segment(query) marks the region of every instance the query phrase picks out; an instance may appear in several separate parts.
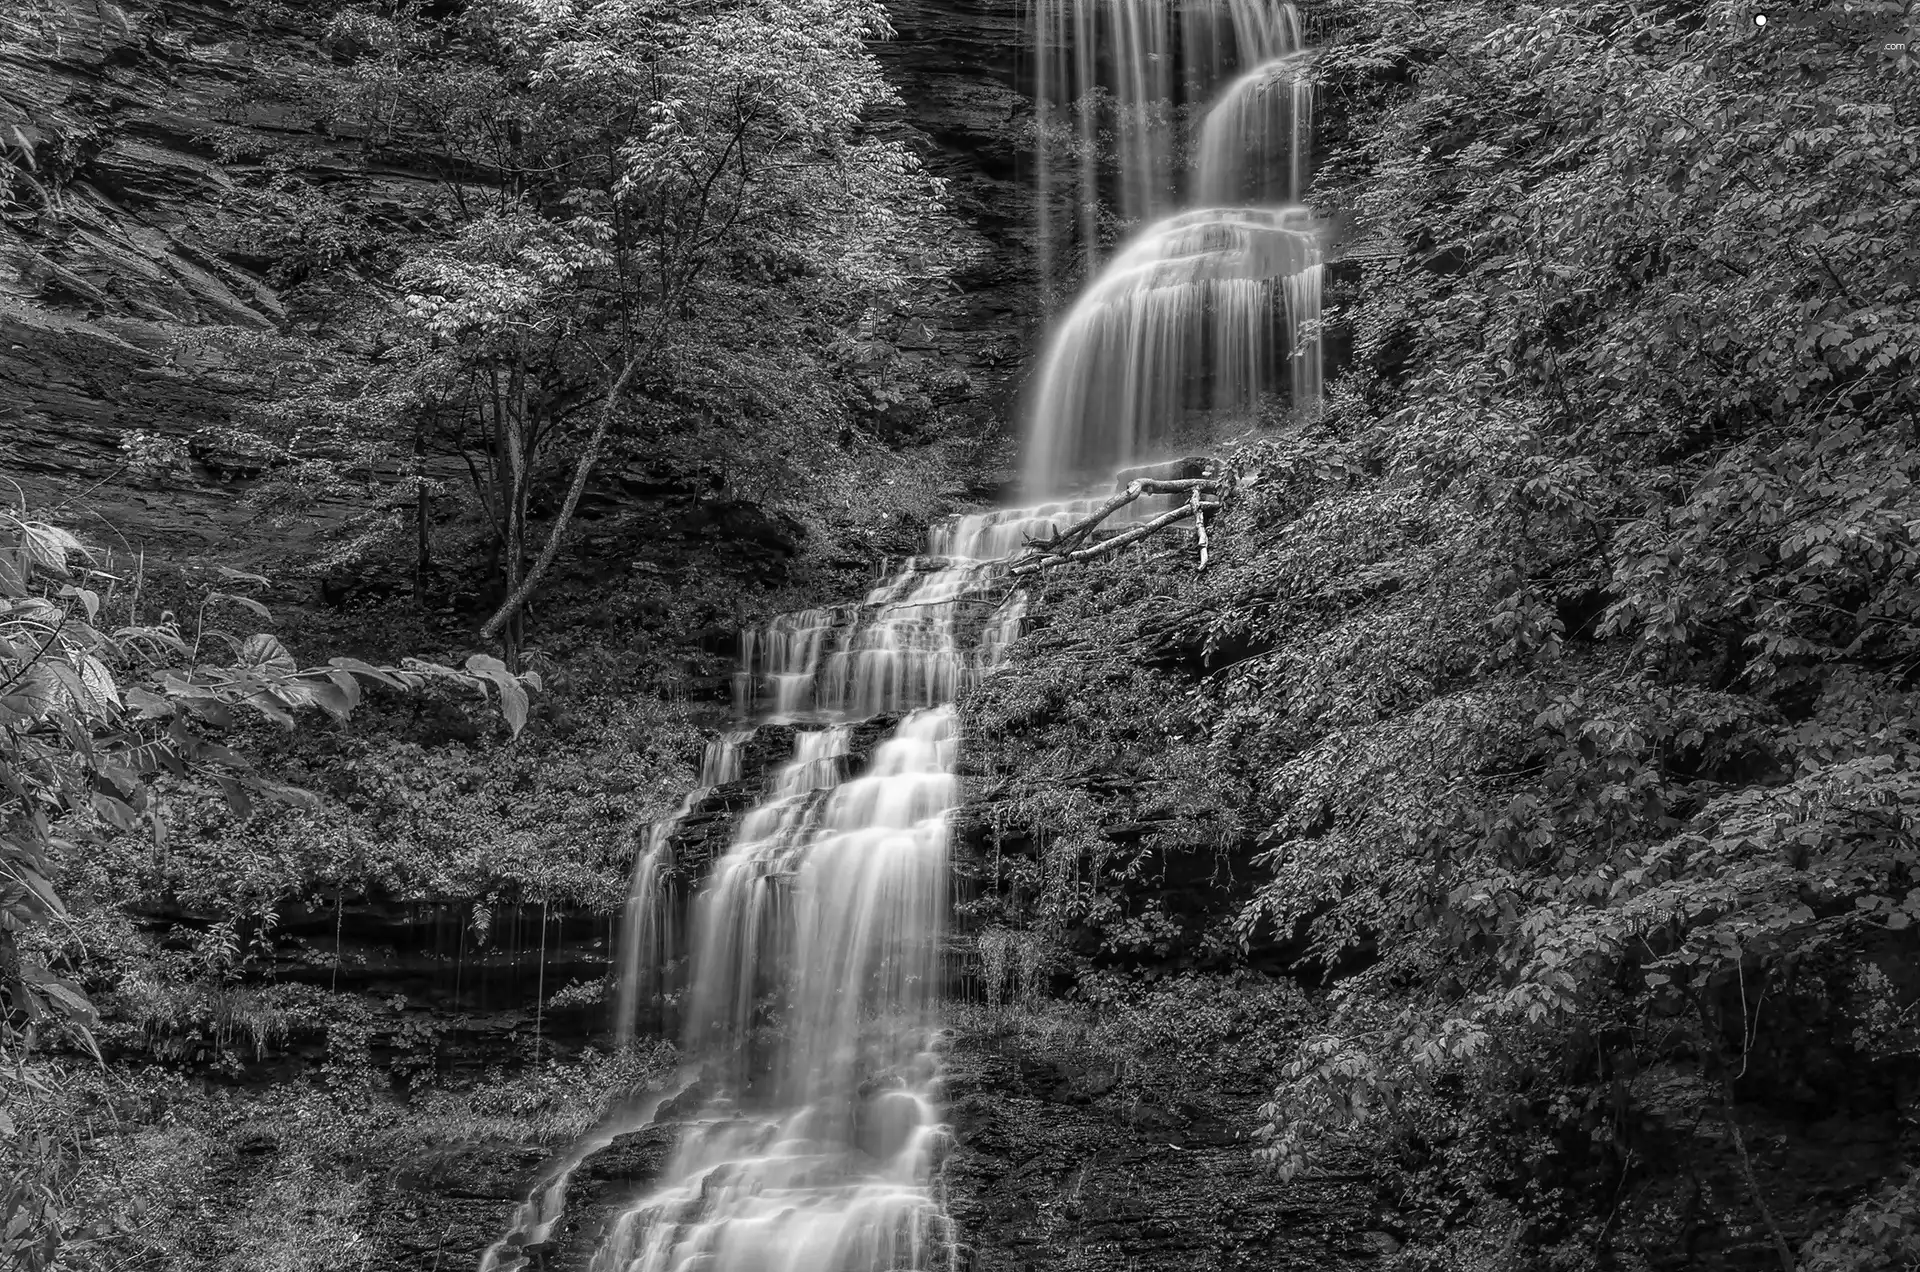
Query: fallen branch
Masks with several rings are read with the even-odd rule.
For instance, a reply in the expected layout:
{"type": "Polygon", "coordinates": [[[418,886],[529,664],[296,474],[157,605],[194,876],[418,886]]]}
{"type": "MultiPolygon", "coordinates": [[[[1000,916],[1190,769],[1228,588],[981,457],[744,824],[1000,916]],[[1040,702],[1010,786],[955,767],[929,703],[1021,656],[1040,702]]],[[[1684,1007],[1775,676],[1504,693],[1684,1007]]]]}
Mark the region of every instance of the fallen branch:
{"type": "Polygon", "coordinates": [[[1070,550],[1070,545],[1084,540],[1111,514],[1142,495],[1141,481],[1136,481],[1117,493],[1086,519],[1063,531],[1050,540],[1029,542],[1030,550],[1042,553],[1060,554],[1070,550]]]}
{"type": "MultiPolygon", "coordinates": [[[[1008,573],[1017,576],[1033,573],[1045,568],[1087,560],[1104,555],[1135,542],[1166,526],[1220,507],[1219,502],[1195,500],[1162,514],[1125,532],[1087,547],[1072,551],[1040,551],[1012,565],[1008,573]]],[[[1056,544],[1067,541],[1080,528],[1076,528],[1052,542],[1056,544]]],[[[1105,509],[1095,517],[1102,517],[1112,510],[1105,509]]]]}
{"type": "Polygon", "coordinates": [[[1218,483],[1208,478],[1163,480],[1143,478],[1133,480],[1088,517],[1049,540],[1031,542],[1029,546],[1035,550],[1047,553],[1064,553],[1070,545],[1084,540],[1115,511],[1141,497],[1149,494],[1217,493],[1218,483]]]}
{"type": "Polygon", "coordinates": [[[1209,549],[1208,532],[1205,518],[1201,513],[1201,492],[1197,486],[1191,493],[1189,501],[1197,533],[1199,552],[1197,572],[1204,572],[1209,564],[1209,549]]]}

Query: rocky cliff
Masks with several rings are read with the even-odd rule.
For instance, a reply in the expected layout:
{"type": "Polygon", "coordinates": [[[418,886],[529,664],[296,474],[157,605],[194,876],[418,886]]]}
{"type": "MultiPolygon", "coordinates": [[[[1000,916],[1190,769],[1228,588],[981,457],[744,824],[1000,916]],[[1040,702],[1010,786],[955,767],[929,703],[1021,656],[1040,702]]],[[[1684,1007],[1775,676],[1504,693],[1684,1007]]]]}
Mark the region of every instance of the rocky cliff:
{"type": "Polygon", "coordinates": [[[921,152],[930,169],[947,181],[952,208],[980,235],[982,251],[972,268],[960,277],[951,326],[973,336],[974,357],[994,389],[987,399],[1000,421],[1011,417],[1020,372],[1037,336],[1041,316],[1035,302],[1034,193],[1023,179],[1022,133],[1031,115],[1028,99],[1018,91],[1023,5],[1017,0],[890,0],[896,38],[875,48],[905,103],[905,120],[922,138],[921,152]]]}
{"type": "Polygon", "coordinates": [[[230,418],[241,401],[270,392],[261,364],[244,354],[251,340],[298,328],[304,317],[284,292],[296,269],[302,226],[267,214],[268,194],[308,185],[351,185],[348,206],[370,218],[410,217],[430,185],[426,174],[372,169],[354,137],[329,135],[251,99],[263,73],[315,56],[311,33],[295,22],[270,22],[266,6],[220,0],[162,0],[122,6],[105,0],[32,0],[0,19],[0,463],[34,502],[71,500],[83,489],[90,506],[131,540],[155,539],[188,548],[221,539],[241,523],[232,488],[201,453],[156,488],[128,463],[122,440],[138,432],[179,443],[230,418]]]}

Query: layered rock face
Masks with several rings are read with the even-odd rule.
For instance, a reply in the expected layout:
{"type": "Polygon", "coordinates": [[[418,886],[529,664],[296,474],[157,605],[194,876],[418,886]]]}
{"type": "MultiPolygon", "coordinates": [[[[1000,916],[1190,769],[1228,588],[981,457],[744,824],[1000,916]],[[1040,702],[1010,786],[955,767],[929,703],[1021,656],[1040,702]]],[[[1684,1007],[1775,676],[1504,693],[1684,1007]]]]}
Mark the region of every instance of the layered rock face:
{"type": "Polygon", "coordinates": [[[315,55],[293,31],[265,26],[259,8],[216,0],[167,0],[122,6],[103,0],[33,0],[0,19],[0,417],[0,465],[25,485],[30,499],[64,499],[85,488],[94,507],[129,536],[193,545],[221,538],[236,517],[230,490],[203,461],[151,490],[123,463],[122,438],[137,431],[178,440],[230,418],[241,400],[266,388],[261,361],[245,355],[248,342],[297,325],[276,283],[293,275],[321,227],[265,217],[262,196],[271,187],[354,183],[349,206],[375,220],[416,216],[431,182],[425,173],[368,171],[354,138],[318,133],[276,108],[247,101],[265,66],[315,55]]]}
{"type": "MultiPolygon", "coordinates": [[[[895,37],[874,49],[906,103],[906,122],[924,137],[923,157],[932,172],[948,181],[951,206],[982,238],[983,253],[962,277],[954,326],[984,340],[981,355],[993,367],[1008,372],[1020,366],[1036,328],[1033,193],[1023,161],[1023,133],[1030,120],[1030,105],[1017,88],[1024,30],[1020,0],[890,0],[895,37]]],[[[996,403],[1004,413],[1012,404],[1005,395],[996,403]]]]}

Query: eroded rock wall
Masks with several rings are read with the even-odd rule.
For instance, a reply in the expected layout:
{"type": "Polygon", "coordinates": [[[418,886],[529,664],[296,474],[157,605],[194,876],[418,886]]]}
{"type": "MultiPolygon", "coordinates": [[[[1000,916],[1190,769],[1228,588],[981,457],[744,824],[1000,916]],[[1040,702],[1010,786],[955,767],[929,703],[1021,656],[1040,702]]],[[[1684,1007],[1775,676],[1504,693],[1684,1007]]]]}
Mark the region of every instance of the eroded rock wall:
{"type": "Polygon", "coordinates": [[[156,488],[123,466],[122,438],[136,430],[178,440],[230,419],[241,401],[270,393],[270,367],[246,354],[247,339],[297,329],[303,319],[281,286],[298,264],[303,226],[268,216],[261,196],[270,186],[346,188],[346,210],[375,224],[426,216],[431,174],[367,166],[356,138],[315,129],[280,107],[252,99],[264,73],[318,57],[311,29],[266,19],[267,7],[226,0],[28,0],[0,17],[0,467],[25,486],[30,500],[60,501],[86,489],[91,505],[131,540],[156,538],[190,547],[221,539],[241,518],[214,456],[196,455],[190,468],[156,488]]]}

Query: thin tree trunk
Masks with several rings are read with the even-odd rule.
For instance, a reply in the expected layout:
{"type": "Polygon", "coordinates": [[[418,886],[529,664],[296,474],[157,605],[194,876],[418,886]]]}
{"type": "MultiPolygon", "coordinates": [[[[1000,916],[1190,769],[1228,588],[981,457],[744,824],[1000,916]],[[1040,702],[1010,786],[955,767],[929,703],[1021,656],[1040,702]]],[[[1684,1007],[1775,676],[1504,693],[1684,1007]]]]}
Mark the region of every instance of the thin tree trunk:
{"type": "MultiPolygon", "coordinates": [[[[529,464],[525,443],[530,431],[527,416],[525,366],[517,361],[509,378],[502,434],[505,443],[509,483],[504,497],[508,510],[505,572],[506,596],[514,595],[520,583],[525,559],[526,525],[530,504],[529,464]]],[[[503,660],[511,672],[519,673],[522,627],[516,622],[505,631],[503,645],[503,660]]]]}
{"type": "Polygon", "coordinates": [[[1722,1074],[1722,1089],[1727,1122],[1743,1175],[1754,1203],[1770,1235],[1783,1272],[1796,1272],[1796,1262],[1790,1246],[1783,1232],[1765,1201],[1745,1143],[1745,1139],[1739,1124],[1731,1079],[1722,1074]]]}
{"type": "Polygon", "coordinates": [[[566,496],[540,553],[512,593],[480,630],[481,640],[493,640],[527,601],[553,564],[592,469],[600,456],[618,401],[638,366],[638,357],[628,360],[603,400],[595,427],[578,461],[566,496]]]}
{"type": "Polygon", "coordinates": [[[415,606],[424,606],[427,575],[431,569],[430,498],[424,473],[425,441],[423,423],[417,420],[414,447],[416,470],[415,528],[416,532],[415,590],[415,606]]]}

